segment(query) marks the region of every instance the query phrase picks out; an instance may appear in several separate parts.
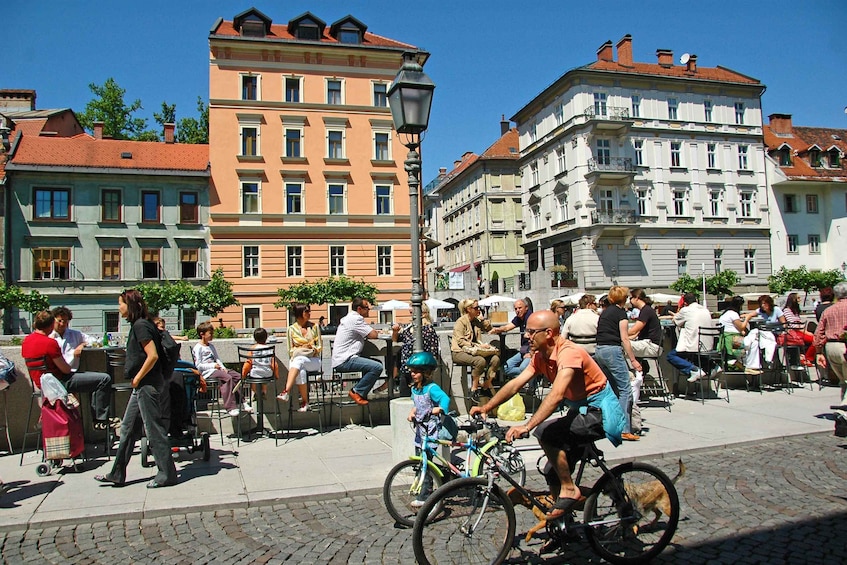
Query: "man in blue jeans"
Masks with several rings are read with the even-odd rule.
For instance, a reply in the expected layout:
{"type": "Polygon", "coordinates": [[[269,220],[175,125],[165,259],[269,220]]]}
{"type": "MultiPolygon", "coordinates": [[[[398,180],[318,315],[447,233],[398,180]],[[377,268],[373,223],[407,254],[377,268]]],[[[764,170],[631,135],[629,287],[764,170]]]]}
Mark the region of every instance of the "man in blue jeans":
{"type": "Polygon", "coordinates": [[[351,311],[340,320],[334,341],[331,362],[334,372],[362,372],[362,377],[354,386],[348,394],[358,405],[367,405],[368,401],[366,397],[383,371],[383,365],[377,361],[359,356],[366,340],[378,338],[378,331],[366,323],[364,317],[368,315],[371,307],[370,302],[362,298],[356,297],[351,304],[351,311]]]}
{"type": "Polygon", "coordinates": [[[706,307],[698,303],[696,294],[686,293],[683,297],[684,306],[672,317],[678,332],[677,346],[666,354],[667,362],[687,377],[688,382],[695,382],[705,375],[704,371],[690,361],[696,357],[702,346],[704,350],[712,349],[714,345],[712,337],[704,338],[705,343],[700,344],[699,331],[701,327],[715,328],[715,323],[706,307]]]}
{"type": "Polygon", "coordinates": [[[507,360],[504,367],[504,374],[508,380],[518,376],[529,365],[532,356],[530,352],[529,340],[526,337],[525,332],[527,321],[532,312],[532,304],[529,298],[519,299],[514,303],[514,308],[516,315],[508,324],[493,329],[488,333],[498,335],[512,330],[518,328],[521,334],[521,344],[518,352],[507,360]]]}

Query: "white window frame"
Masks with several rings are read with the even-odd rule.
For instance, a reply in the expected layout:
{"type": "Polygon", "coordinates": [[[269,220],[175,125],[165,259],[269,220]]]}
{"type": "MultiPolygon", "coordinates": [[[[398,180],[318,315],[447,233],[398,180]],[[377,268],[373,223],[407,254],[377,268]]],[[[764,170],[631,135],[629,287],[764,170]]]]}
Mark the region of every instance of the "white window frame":
{"type": "Polygon", "coordinates": [[[604,213],[612,213],[615,208],[615,192],[611,189],[601,189],[598,189],[597,211],[604,213]]]}
{"type": "Polygon", "coordinates": [[[673,187],[671,190],[672,194],[673,208],[673,216],[679,217],[683,217],[687,215],[687,208],[688,190],[680,187],[673,187]]]}
{"type": "Polygon", "coordinates": [[[388,107],[388,97],[387,93],[390,86],[390,84],[386,82],[382,81],[373,81],[372,84],[372,101],[374,107],[388,107]],[[384,93],[379,93],[384,95],[384,104],[377,104],[377,89],[378,85],[385,88],[384,93]]]}
{"type": "Polygon", "coordinates": [[[636,118],[640,117],[641,100],[641,96],[637,94],[633,94],[631,97],[632,117],[636,118]]]}
{"type": "Polygon", "coordinates": [[[292,182],[284,182],[284,192],[285,208],[286,214],[299,215],[305,214],[304,185],[303,181],[296,181],[292,182]],[[299,194],[298,198],[300,211],[293,211],[289,205],[289,187],[297,187],[299,190],[299,194]]]}
{"type": "Polygon", "coordinates": [[[372,137],[373,159],[380,161],[392,161],[392,140],[391,131],[387,129],[374,129],[372,132],[372,137]],[[381,159],[378,152],[377,136],[384,135],[385,137],[385,154],[381,159]]]}
{"type": "Polygon", "coordinates": [[[787,250],[787,254],[799,254],[799,235],[795,234],[787,234],[786,238],[787,250]]]}
{"type": "Polygon", "coordinates": [[[530,207],[531,231],[541,229],[541,213],[539,205],[535,205],[530,207]]]}
{"type": "Polygon", "coordinates": [[[569,219],[568,210],[568,196],[566,190],[555,192],[556,218],[557,222],[564,222],[569,219]]]}
{"type": "Polygon", "coordinates": [[[737,145],[738,160],[738,164],[739,170],[744,171],[750,170],[749,165],[749,145],[737,145]]]}
{"type": "Polygon", "coordinates": [[[346,128],[327,128],[325,140],[326,144],[326,159],[346,159],[346,128]],[[341,157],[331,155],[330,144],[330,137],[332,133],[341,133],[341,157]]]}
{"type": "Polygon", "coordinates": [[[643,166],[643,149],[644,143],[642,139],[633,140],[634,151],[635,157],[635,166],[643,166]]]}
{"type": "Polygon", "coordinates": [[[744,125],[745,121],[744,119],[745,115],[745,106],[743,102],[737,101],[734,105],[735,125],[744,125]]]}
{"type": "Polygon", "coordinates": [[[668,114],[668,120],[678,120],[679,102],[678,98],[667,98],[668,114]]]}
{"type": "Polygon", "coordinates": [[[244,305],[242,311],[242,322],[244,328],[257,327],[255,328],[262,327],[262,307],[258,305],[244,305]],[[258,326],[250,326],[248,320],[250,318],[258,318],[258,326]],[[259,312],[257,316],[248,315],[255,311],[259,312]]]}
{"type": "Polygon", "coordinates": [[[241,180],[239,184],[239,193],[240,213],[253,215],[254,214],[262,214],[262,182],[258,179],[251,179],[247,180],[241,180]],[[256,185],[256,192],[255,196],[256,206],[256,211],[247,211],[245,205],[245,185],[256,185]]]}
{"type": "Polygon", "coordinates": [[[593,92],[593,107],[595,116],[604,116],[604,117],[608,115],[608,97],[607,93],[603,92],[593,92]]]}
{"type": "Polygon", "coordinates": [[[713,258],[714,270],[716,274],[722,272],[722,259],[723,249],[713,249],[713,258]]]}
{"type": "Polygon", "coordinates": [[[707,155],[707,169],[717,169],[717,143],[706,143],[707,155]]]}
{"type": "Polygon", "coordinates": [[[246,245],[242,247],[242,274],[243,278],[256,278],[260,277],[260,259],[261,253],[260,246],[256,245],[246,245]],[[254,255],[251,250],[256,250],[254,255]]]}
{"type": "Polygon", "coordinates": [[[670,144],[670,168],[683,168],[682,155],[682,143],[677,141],[671,141],[670,144]]]}
{"type": "Polygon", "coordinates": [[[286,247],[286,273],[288,277],[303,277],[303,247],[299,245],[290,245],[286,247]],[[299,253],[294,253],[294,251],[299,251],[299,253]]]}
{"type": "Polygon", "coordinates": [[[331,245],[328,249],[329,276],[341,276],[345,274],[346,263],[345,260],[346,250],[345,246],[339,246],[331,245]]]}
{"type": "Polygon", "coordinates": [[[533,161],[535,162],[530,163],[530,170],[531,182],[530,186],[539,186],[539,169],[537,161],[533,161]]]}
{"type": "Polygon", "coordinates": [[[564,146],[560,146],[560,147],[556,149],[557,174],[564,174],[567,170],[565,149],[564,146]]]}
{"type": "Polygon", "coordinates": [[[239,100],[248,101],[262,101],[261,86],[261,74],[253,72],[243,72],[239,74],[239,100]],[[243,97],[243,91],[244,79],[248,77],[256,77],[256,99],[248,99],[243,97]]]}
{"type": "Polygon", "coordinates": [[[393,184],[382,182],[384,183],[378,183],[374,185],[374,215],[394,215],[394,188],[393,184]],[[387,211],[380,212],[380,208],[379,203],[382,198],[379,194],[380,189],[388,189],[388,194],[384,197],[387,202],[387,211]]]}
{"type": "Polygon", "coordinates": [[[598,165],[611,165],[611,140],[604,138],[596,139],[595,148],[596,146],[596,161],[598,165]]]}
{"type": "Polygon", "coordinates": [[[561,126],[564,122],[564,105],[562,102],[558,102],[554,108],[554,114],[556,126],[561,126]]]}
{"type": "Polygon", "coordinates": [[[744,249],[744,276],[756,276],[756,267],[755,260],[756,250],[752,248],[747,248],[749,249],[744,249]]]}
{"type": "Polygon", "coordinates": [[[347,214],[347,208],[346,204],[347,200],[347,183],[343,181],[336,181],[332,182],[328,182],[326,190],[327,214],[332,215],[342,215],[347,214]],[[332,211],[333,208],[331,202],[331,198],[339,198],[339,195],[330,195],[330,190],[334,187],[340,187],[342,188],[342,193],[340,197],[341,207],[341,211],[332,211]]]}
{"type": "Polygon", "coordinates": [[[713,122],[713,104],[711,100],[704,100],[703,104],[704,110],[704,121],[708,123],[713,122]]]}
{"type": "Polygon", "coordinates": [[[677,273],[679,277],[688,273],[688,249],[676,249],[677,265],[677,273]]]}
{"type": "Polygon", "coordinates": [[[283,102],[291,104],[299,104],[304,102],[304,76],[289,75],[287,76],[283,76],[282,80],[283,102]],[[298,85],[298,101],[288,101],[287,98],[288,93],[287,84],[289,80],[297,81],[298,85]]]}
{"type": "Polygon", "coordinates": [[[391,276],[393,269],[392,261],[393,259],[393,248],[389,245],[378,245],[376,250],[377,266],[377,276],[391,276]]]}
{"type": "Polygon", "coordinates": [[[262,155],[261,150],[261,127],[257,124],[251,123],[249,124],[241,124],[239,127],[239,151],[238,155],[244,157],[259,157],[262,155]],[[255,130],[256,133],[255,138],[255,153],[251,154],[244,152],[245,146],[245,130],[255,130]]]}
{"type": "Polygon", "coordinates": [[[345,87],[345,79],[340,77],[327,77],[324,79],[325,85],[324,91],[325,95],[324,103],[331,106],[344,105],[346,104],[345,87]],[[338,82],[340,91],[340,101],[336,103],[329,101],[329,92],[330,94],[329,86],[331,82],[338,82]]]}
{"type": "Polygon", "coordinates": [[[708,187],[709,197],[709,211],[711,217],[721,217],[723,213],[723,189],[718,187],[708,187]]]}
{"type": "Polygon", "coordinates": [[[808,234],[807,238],[808,244],[808,250],[809,254],[821,254],[821,239],[819,234],[808,234]]]}
{"type": "Polygon", "coordinates": [[[806,214],[819,214],[819,199],[817,194],[805,194],[806,206],[806,214]]]}
{"type": "Polygon", "coordinates": [[[739,216],[743,218],[754,218],[755,198],[756,193],[755,190],[747,189],[741,189],[739,192],[739,216]]]}
{"type": "Polygon", "coordinates": [[[283,133],[283,153],[285,157],[292,158],[301,158],[305,157],[304,151],[305,145],[305,128],[302,126],[285,126],[283,133]],[[288,144],[288,137],[287,135],[289,131],[295,131],[299,133],[299,155],[294,155],[290,154],[288,144]]]}
{"type": "Polygon", "coordinates": [[[651,215],[650,196],[650,189],[641,187],[643,188],[636,188],[635,191],[637,204],[637,208],[639,216],[647,216],[651,215]]]}

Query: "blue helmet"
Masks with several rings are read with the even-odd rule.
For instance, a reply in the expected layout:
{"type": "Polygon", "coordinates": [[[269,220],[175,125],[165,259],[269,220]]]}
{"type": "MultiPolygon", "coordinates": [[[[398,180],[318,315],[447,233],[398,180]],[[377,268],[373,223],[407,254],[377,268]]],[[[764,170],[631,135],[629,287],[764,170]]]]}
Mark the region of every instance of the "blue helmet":
{"type": "Polygon", "coordinates": [[[408,368],[416,368],[424,370],[435,370],[438,366],[438,362],[434,355],[428,352],[418,352],[412,354],[409,358],[406,364],[408,368]]]}

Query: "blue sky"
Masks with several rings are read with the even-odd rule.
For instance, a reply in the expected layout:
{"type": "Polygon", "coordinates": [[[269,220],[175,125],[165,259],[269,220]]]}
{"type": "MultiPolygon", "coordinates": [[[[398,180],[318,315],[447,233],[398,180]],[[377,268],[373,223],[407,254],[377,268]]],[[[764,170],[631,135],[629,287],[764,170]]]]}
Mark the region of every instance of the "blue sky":
{"type": "Polygon", "coordinates": [[[111,76],[125,89],[127,102],[139,97],[145,106],[140,115],[151,120],[163,101],[177,104],[177,118],[195,114],[196,96],[208,97],[208,32],[218,17],[230,18],[253,5],[280,24],[309,10],[328,24],[350,13],[368,26],[369,31],[419,46],[432,54],[425,70],[437,85],[430,128],[422,149],[425,183],[434,178],[441,166],[448,167],[466,151],[481,152],[498,138],[501,113],[509,117],[567,70],[596,60],[596,50],[606,39],[614,42],[630,32],[635,61],[654,62],[656,48],[673,49],[675,61],[684,52],[698,55],[698,66],[725,66],[759,79],[768,87],[763,99],[763,113],[791,113],[797,125],[847,128],[847,47],[843,40],[847,2],[751,2],[722,0],[696,3],[645,0],[625,2],[610,0],[597,4],[556,0],[530,1],[426,1],[410,3],[383,0],[295,1],[146,0],[138,3],[121,0],[29,0],[4,11],[3,33],[4,57],[0,72],[0,88],[37,89],[37,108],[69,107],[81,112],[92,96],[87,84],[101,84],[111,76]]]}

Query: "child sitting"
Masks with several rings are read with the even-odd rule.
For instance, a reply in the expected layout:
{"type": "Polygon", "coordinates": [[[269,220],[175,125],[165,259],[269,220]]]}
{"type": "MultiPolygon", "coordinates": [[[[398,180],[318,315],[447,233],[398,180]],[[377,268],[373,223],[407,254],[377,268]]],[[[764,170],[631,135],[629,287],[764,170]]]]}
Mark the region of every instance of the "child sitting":
{"type": "MultiPolygon", "coordinates": [[[[263,328],[257,328],[253,334],[255,343],[251,349],[260,351],[260,353],[254,357],[249,357],[245,362],[242,368],[242,378],[248,377],[268,379],[272,378],[279,379],[278,365],[273,348],[267,346],[268,332],[263,328]]],[[[264,383],[261,387],[261,393],[264,398],[268,386],[264,383]]],[[[255,395],[255,388],[253,392],[255,395]]]]}
{"type": "MultiPolygon", "coordinates": [[[[446,415],[449,408],[450,398],[438,385],[430,381],[433,371],[438,365],[435,356],[428,352],[418,352],[412,354],[407,362],[407,366],[411,374],[412,382],[411,397],[414,405],[408,416],[407,420],[420,422],[415,431],[415,453],[420,456],[423,443],[423,433],[428,437],[438,438],[441,425],[440,415],[446,415]]],[[[421,507],[432,490],[431,478],[427,475],[423,487],[417,498],[409,504],[414,508],[421,507]]]]}
{"type": "MultiPolygon", "coordinates": [[[[231,416],[238,416],[240,412],[237,400],[236,387],[240,382],[241,376],[238,372],[226,368],[220,359],[212,342],[214,331],[212,324],[208,322],[203,322],[197,326],[197,331],[200,341],[194,346],[192,353],[195,365],[205,379],[214,378],[220,383],[220,392],[225,408],[231,416]]],[[[240,410],[250,413],[253,409],[248,403],[244,403],[240,410]]]]}

